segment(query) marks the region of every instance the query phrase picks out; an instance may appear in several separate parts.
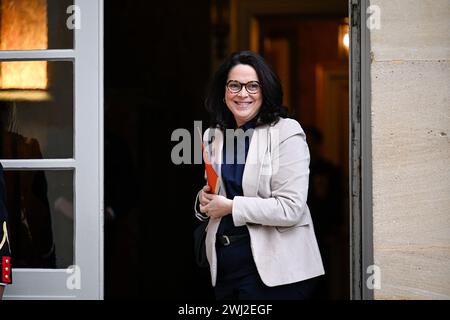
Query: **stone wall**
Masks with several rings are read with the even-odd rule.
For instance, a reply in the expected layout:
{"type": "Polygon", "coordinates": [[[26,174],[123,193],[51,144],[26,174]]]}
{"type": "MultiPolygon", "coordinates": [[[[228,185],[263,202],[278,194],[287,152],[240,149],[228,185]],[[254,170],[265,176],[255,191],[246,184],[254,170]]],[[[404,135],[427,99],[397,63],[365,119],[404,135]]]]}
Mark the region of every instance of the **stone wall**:
{"type": "Polygon", "coordinates": [[[371,52],[373,175],[374,261],[381,269],[381,289],[375,291],[375,299],[450,299],[450,0],[372,0],[371,5],[380,6],[380,30],[371,30],[371,52]]]}

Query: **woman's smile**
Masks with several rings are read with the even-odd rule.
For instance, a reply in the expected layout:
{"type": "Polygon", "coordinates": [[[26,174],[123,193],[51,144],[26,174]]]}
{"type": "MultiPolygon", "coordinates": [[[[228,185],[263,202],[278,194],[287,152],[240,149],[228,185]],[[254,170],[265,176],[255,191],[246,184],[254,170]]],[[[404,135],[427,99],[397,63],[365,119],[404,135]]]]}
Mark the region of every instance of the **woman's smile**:
{"type": "Polygon", "coordinates": [[[254,101],[233,101],[237,106],[238,108],[242,109],[246,109],[250,107],[253,102],[254,101]]]}
{"type": "Polygon", "coordinates": [[[261,107],[263,101],[261,90],[258,88],[253,92],[251,87],[250,89],[253,93],[249,93],[246,84],[256,82],[258,82],[258,77],[254,68],[248,65],[238,64],[230,70],[227,82],[232,81],[239,83],[241,86],[240,91],[234,93],[225,87],[225,100],[227,106],[233,115],[239,128],[240,127],[257,115],[261,107]]]}

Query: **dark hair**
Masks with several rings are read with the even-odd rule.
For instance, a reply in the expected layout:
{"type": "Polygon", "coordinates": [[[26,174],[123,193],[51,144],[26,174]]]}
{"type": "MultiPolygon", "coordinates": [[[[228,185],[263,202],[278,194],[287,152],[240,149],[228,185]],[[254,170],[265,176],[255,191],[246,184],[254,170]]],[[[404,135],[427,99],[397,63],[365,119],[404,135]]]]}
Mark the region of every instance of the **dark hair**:
{"type": "Polygon", "coordinates": [[[233,115],[224,102],[225,90],[226,83],[230,70],[235,66],[241,64],[248,65],[254,68],[257,74],[261,89],[263,100],[261,108],[257,116],[256,126],[264,124],[271,124],[277,122],[279,118],[287,116],[287,109],[282,106],[282,102],[283,94],[281,84],[276,74],[264,60],[261,56],[256,53],[249,51],[240,51],[232,54],[224,61],[215,74],[209,89],[208,95],[205,101],[205,106],[211,117],[211,127],[218,127],[222,129],[233,128],[235,121],[233,115]]]}

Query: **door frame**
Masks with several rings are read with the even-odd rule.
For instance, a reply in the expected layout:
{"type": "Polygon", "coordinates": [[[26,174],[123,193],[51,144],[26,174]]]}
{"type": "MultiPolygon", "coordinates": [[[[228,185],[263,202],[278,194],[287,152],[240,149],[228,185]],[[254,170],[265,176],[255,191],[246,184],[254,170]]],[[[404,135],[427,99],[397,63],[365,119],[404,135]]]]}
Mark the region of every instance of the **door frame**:
{"type": "Polygon", "coordinates": [[[374,266],[373,245],[373,217],[372,194],[372,147],[371,124],[371,89],[370,72],[371,58],[370,33],[366,23],[369,17],[367,13],[369,6],[369,0],[349,0],[350,34],[350,65],[349,82],[350,112],[349,149],[350,155],[350,182],[350,211],[351,259],[350,263],[351,277],[351,300],[374,300],[374,294],[367,284],[370,274],[370,266],[374,266]]]}
{"type": "MultiPolygon", "coordinates": [[[[74,268],[62,269],[36,269],[28,268],[14,269],[13,259],[13,284],[5,289],[4,299],[103,299],[103,186],[103,0],[74,0],[75,10],[80,16],[75,15],[75,19],[80,19],[80,25],[74,29],[74,49],[7,51],[0,51],[0,61],[35,60],[60,61],[72,61],[74,82],[73,121],[74,149],[72,158],[62,159],[35,159],[1,160],[5,170],[38,170],[57,169],[74,170],[74,264],[74,268]],[[68,285],[71,275],[79,283],[73,286],[68,285]]],[[[67,17],[75,13],[68,10],[67,17]]]]}

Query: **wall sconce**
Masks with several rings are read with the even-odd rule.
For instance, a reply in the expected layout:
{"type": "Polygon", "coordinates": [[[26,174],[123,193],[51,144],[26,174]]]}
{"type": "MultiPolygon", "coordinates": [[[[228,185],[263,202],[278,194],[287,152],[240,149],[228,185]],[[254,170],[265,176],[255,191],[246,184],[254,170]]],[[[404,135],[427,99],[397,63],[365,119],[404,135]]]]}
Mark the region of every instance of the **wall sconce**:
{"type": "MultiPolygon", "coordinates": [[[[40,50],[48,48],[47,0],[0,0],[0,50],[40,50]]],[[[2,61],[0,64],[0,100],[15,101],[37,101],[50,100],[51,98],[48,89],[47,61],[2,61]]]]}
{"type": "Polygon", "coordinates": [[[348,59],[350,45],[349,28],[349,20],[350,19],[346,18],[339,24],[338,35],[338,42],[339,56],[343,59],[348,59]]]}

